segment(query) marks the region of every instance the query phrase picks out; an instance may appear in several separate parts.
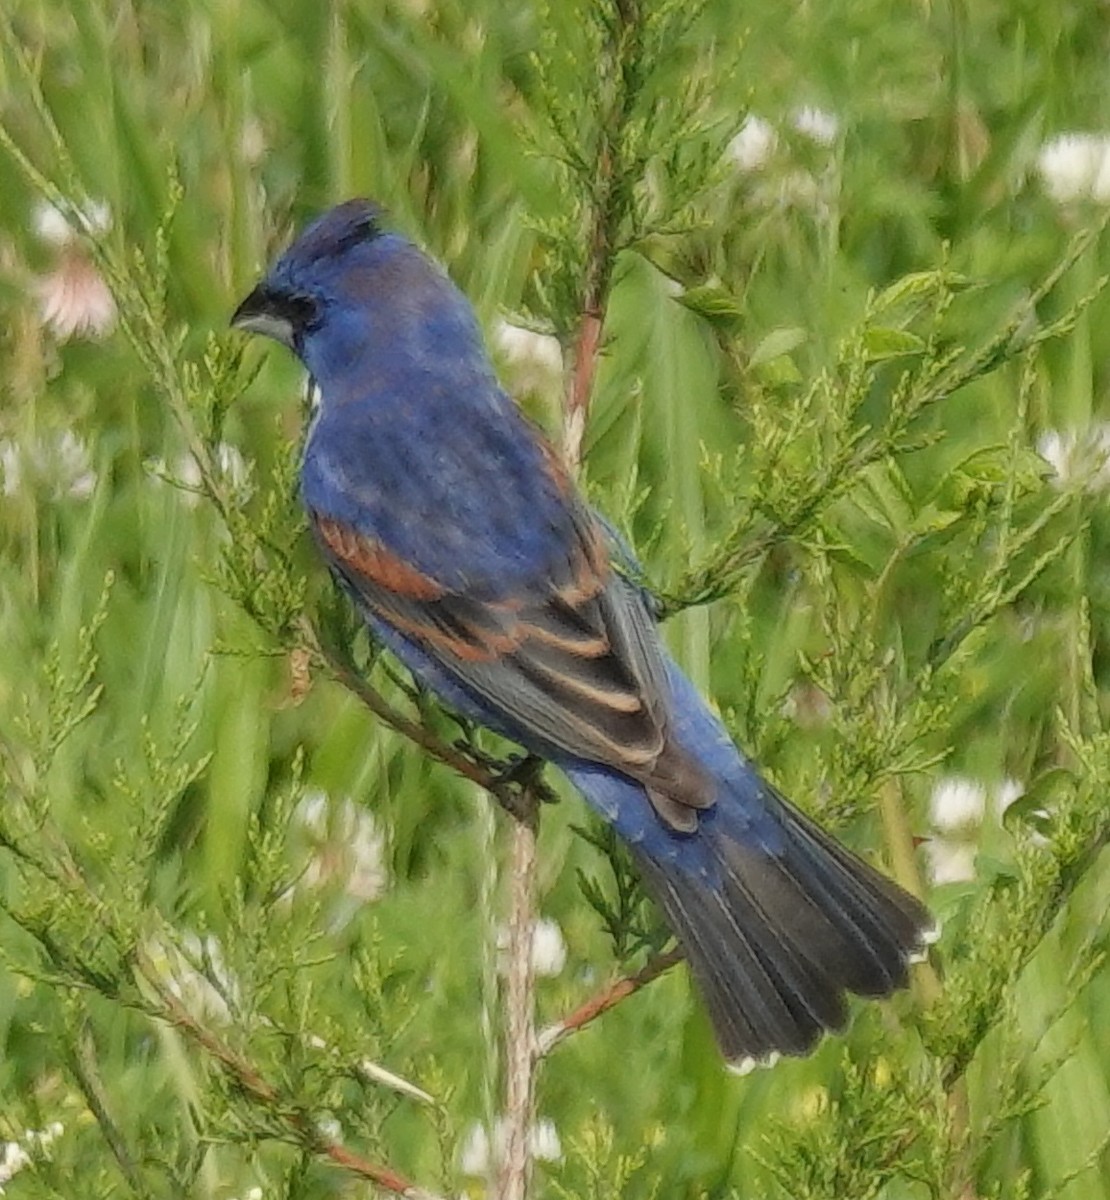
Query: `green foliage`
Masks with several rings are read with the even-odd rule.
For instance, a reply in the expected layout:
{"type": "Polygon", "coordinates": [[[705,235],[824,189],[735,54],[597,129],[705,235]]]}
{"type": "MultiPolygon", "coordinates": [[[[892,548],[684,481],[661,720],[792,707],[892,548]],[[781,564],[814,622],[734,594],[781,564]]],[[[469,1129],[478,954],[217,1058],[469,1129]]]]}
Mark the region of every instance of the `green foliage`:
{"type": "Polygon", "coordinates": [[[596,820],[589,828],[576,827],[575,832],[592,845],[605,857],[612,879],[610,884],[601,883],[580,869],[579,886],[584,900],[594,909],[611,941],[614,957],[624,964],[643,950],[659,952],[670,935],[644,892],[630,855],[619,840],[611,825],[596,820]]]}
{"type": "Polygon", "coordinates": [[[620,253],[641,241],[681,230],[694,219],[693,202],[722,175],[721,155],[742,114],[724,115],[709,108],[710,92],[721,65],[695,34],[706,5],[670,2],[654,5],[635,0],[613,5],[578,1],[542,7],[539,49],[533,53],[539,126],[530,131],[534,153],[553,167],[553,199],[548,213],[531,221],[544,254],[543,266],[532,278],[541,323],[569,342],[581,313],[602,306],[620,253]],[[583,94],[592,97],[588,106],[581,105],[583,94]]]}
{"type": "MultiPolygon", "coordinates": [[[[682,969],[662,975],[569,1036],[545,1040],[537,1110],[559,1130],[562,1158],[538,1164],[536,1196],[1104,1197],[1110,1111],[1105,840],[1110,769],[1105,399],[1107,253],[1096,189],[1055,204],[1037,179],[1037,147],[1055,132],[1107,124],[1102,14],[1093,6],[834,3],[812,8],[575,0],[543,6],[435,3],[156,5],[20,0],[0,18],[0,292],[5,308],[0,521],[0,956],[0,1133],[12,1196],[114,1195],[319,1197],[417,1181],[435,1194],[486,1194],[482,1170],[462,1154],[475,1122],[497,1117],[499,846],[484,789],[508,808],[565,790],[434,704],[365,636],[312,555],[295,493],[302,422],[294,366],[223,331],[228,313],[293,226],[331,200],[366,191],[441,257],[477,304],[509,385],[554,425],[562,388],[492,337],[497,312],[519,312],[581,359],[587,318],[602,321],[583,484],[638,550],[677,655],[778,786],[915,889],[952,844],[974,853],[973,869],[929,891],[944,934],[909,995],[858,1010],[850,1030],[805,1060],[741,1079],[725,1075],[682,969]],[[1024,793],[946,827],[927,802],[948,771],[1024,793]],[[107,283],[114,308],[102,326],[67,327],[47,302],[64,270],[107,283]],[[75,231],[63,246],[36,238],[29,214],[46,199],[75,231]],[[757,154],[730,141],[751,113],[769,121],[757,154]]],[[[619,845],[568,796],[541,809],[540,909],[562,926],[568,965],[538,984],[539,1019],[549,1030],[666,940],[619,845]]]]}

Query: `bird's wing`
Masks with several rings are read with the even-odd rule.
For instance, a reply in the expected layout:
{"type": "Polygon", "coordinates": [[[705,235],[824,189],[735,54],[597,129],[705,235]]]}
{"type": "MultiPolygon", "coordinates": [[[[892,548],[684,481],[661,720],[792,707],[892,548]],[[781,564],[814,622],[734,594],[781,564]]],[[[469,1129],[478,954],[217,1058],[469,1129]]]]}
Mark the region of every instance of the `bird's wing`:
{"type": "Polygon", "coordinates": [[[504,713],[531,739],[578,758],[616,768],[642,783],[661,817],[676,830],[691,831],[697,827],[696,810],[712,804],[712,784],[669,735],[665,671],[652,621],[637,592],[613,571],[602,527],[580,501],[570,499],[573,535],[565,557],[539,581],[498,599],[484,600],[440,584],[365,534],[324,514],[312,513],[313,528],[331,564],[370,612],[412,641],[496,711],[504,713]]]}

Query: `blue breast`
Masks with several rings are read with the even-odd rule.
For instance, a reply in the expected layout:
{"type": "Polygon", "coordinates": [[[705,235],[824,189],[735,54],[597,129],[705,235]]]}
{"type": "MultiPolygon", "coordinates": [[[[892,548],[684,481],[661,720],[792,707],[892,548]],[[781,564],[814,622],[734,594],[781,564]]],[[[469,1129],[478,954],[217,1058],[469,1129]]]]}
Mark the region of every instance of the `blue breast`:
{"type": "Polygon", "coordinates": [[[442,279],[417,321],[405,307],[350,311],[329,319],[327,336],[305,347],[304,359],[322,392],[322,408],[309,437],[302,472],[303,497],[310,508],[354,527],[452,590],[468,590],[478,598],[497,598],[541,579],[566,558],[575,536],[566,500],[550,473],[531,427],[498,386],[467,305],[442,279]]]}

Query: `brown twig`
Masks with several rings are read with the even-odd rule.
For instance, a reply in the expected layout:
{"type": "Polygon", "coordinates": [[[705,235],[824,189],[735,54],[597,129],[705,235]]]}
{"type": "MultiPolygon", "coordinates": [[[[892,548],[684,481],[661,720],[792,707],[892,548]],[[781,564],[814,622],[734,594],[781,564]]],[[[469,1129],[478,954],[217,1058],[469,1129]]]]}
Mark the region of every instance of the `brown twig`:
{"type": "Polygon", "coordinates": [[[588,412],[600,351],[605,309],[612,275],[613,255],[614,216],[610,210],[613,164],[613,155],[608,145],[603,143],[599,150],[596,202],[588,234],[590,248],[581,295],[581,310],[575,335],[571,369],[564,397],[563,454],[567,466],[575,474],[580,466],[588,412]]]}
{"type": "Polygon", "coordinates": [[[385,724],[418,746],[428,755],[489,792],[503,807],[519,820],[527,820],[531,794],[543,799],[541,784],[531,779],[526,786],[511,780],[506,773],[500,772],[478,761],[440,738],[424,724],[399,711],[357,671],[339,655],[322,644],[311,626],[306,621],[301,628],[301,635],[314,663],[357,698],[385,724]]]}
{"type": "Polygon", "coordinates": [[[596,298],[587,300],[587,306],[581,317],[573,351],[573,365],[565,398],[563,438],[564,456],[568,465],[574,468],[581,460],[587,413],[600,348],[603,319],[596,298]]]}
{"type": "Polygon", "coordinates": [[[540,1033],[537,1039],[537,1055],[542,1057],[567,1038],[672,968],[684,958],[682,952],[677,948],[654,957],[638,972],[620,978],[596,994],[559,1021],[549,1026],[540,1033]]]}
{"type": "Polygon", "coordinates": [[[308,1112],[292,1103],[243,1056],[197,1020],[164,984],[155,966],[140,954],[136,966],[145,983],[156,993],[158,1004],[157,1015],[179,1031],[192,1042],[207,1052],[244,1093],[286,1124],[304,1148],[327,1158],[350,1173],[406,1200],[445,1200],[441,1196],[418,1186],[392,1167],[372,1161],[323,1134],[308,1112]]]}

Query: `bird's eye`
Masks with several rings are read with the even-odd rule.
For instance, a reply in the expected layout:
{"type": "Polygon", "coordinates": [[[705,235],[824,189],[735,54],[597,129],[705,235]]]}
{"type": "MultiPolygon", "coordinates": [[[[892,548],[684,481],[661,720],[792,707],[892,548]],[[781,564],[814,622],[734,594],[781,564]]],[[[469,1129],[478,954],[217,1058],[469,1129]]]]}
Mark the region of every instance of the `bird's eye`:
{"type": "Polygon", "coordinates": [[[312,297],[302,294],[286,294],[277,299],[275,306],[280,316],[289,322],[295,332],[311,331],[320,321],[320,303],[312,297]]]}

